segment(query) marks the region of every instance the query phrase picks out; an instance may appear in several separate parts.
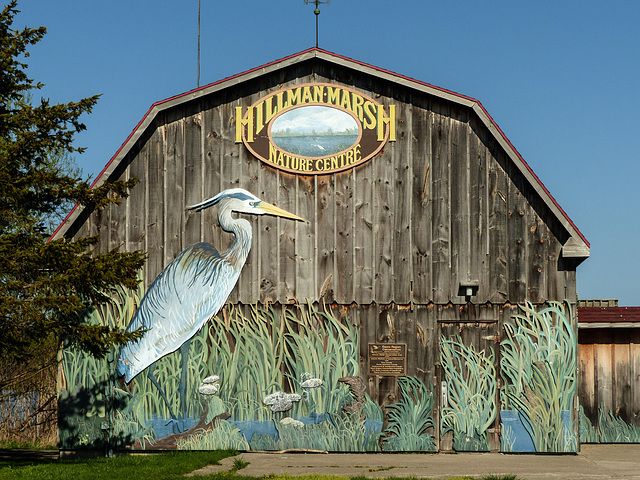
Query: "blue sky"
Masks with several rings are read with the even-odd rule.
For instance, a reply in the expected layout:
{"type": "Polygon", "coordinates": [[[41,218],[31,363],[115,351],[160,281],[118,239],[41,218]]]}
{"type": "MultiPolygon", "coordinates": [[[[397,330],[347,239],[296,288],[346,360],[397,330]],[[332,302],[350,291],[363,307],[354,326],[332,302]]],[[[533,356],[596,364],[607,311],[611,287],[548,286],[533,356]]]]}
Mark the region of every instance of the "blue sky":
{"type": "MultiPolygon", "coordinates": [[[[578,268],[579,298],[619,298],[621,305],[640,306],[640,218],[635,208],[640,204],[640,136],[637,131],[640,114],[640,2],[633,0],[610,2],[562,0],[518,1],[428,1],[334,0],[330,6],[321,6],[319,44],[321,48],[478,99],[591,244],[591,257],[578,268]]],[[[68,102],[98,93],[103,95],[92,114],[84,118],[88,130],[77,137],[77,145],[88,148],[76,161],[86,174],[96,177],[153,103],[197,87],[197,0],[151,1],[21,0],[14,28],[44,26],[49,30],[43,41],[31,49],[29,75],[47,85],[40,94],[54,102],[68,102]]],[[[201,1],[201,86],[315,46],[315,9],[301,0],[201,1]]]]}

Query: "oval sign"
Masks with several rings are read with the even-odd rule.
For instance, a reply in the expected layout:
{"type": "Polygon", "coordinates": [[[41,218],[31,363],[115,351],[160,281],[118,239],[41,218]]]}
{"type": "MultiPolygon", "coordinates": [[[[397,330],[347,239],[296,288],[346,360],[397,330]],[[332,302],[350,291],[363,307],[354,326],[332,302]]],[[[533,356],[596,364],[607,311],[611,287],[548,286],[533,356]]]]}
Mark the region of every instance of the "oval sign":
{"type": "Polygon", "coordinates": [[[367,161],[379,152],[387,141],[395,141],[395,105],[385,106],[354,90],[330,84],[304,84],[277,91],[259,100],[243,112],[243,107],[236,107],[236,143],[243,142],[253,155],[273,167],[293,173],[306,175],[327,174],[353,168],[367,161]]]}

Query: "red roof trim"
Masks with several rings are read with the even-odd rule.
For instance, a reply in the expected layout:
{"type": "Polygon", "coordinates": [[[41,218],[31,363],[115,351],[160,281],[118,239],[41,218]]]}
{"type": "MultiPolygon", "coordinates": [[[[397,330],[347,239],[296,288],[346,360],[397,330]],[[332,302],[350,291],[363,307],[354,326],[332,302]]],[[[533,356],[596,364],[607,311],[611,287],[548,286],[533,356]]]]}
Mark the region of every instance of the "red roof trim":
{"type": "Polygon", "coordinates": [[[578,307],[578,321],[586,323],[605,323],[628,322],[640,322],[640,307],[578,307]]]}
{"type": "MultiPolygon", "coordinates": [[[[154,103],[148,110],[130,134],[93,182],[90,187],[95,186],[135,133],[155,108],[165,103],[194,93],[265,68],[302,55],[315,51],[357,64],[390,75],[424,86],[476,103],[517,156],[522,163],[566,219],[589,248],[590,244],[574,223],[520,154],[481,103],[477,99],[435,86],[422,81],[387,70],[344,56],[315,47],[290,55],[232,76],[227,77],[212,83],[154,103]]],[[[56,230],[49,240],[55,236],[78,206],[76,205],[56,230]]]]}

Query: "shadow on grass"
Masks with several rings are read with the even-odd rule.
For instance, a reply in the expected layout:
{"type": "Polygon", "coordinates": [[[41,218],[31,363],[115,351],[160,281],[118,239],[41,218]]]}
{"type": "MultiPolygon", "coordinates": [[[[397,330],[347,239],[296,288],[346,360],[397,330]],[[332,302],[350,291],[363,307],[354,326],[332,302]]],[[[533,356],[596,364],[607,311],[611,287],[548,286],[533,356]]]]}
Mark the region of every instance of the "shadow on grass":
{"type": "Polygon", "coordinates": [[[15,468],[17,467],[51,463],[57,461],[59,457],[58,450],[35,450],[13,449],[0,449],[0,469],[7,467],[15,468]]]}
{"type": "Polygon", "coordinates": [[[11,479],[48,480],[58,478],[76,478],[86,480],[115,480],[145,478],[151,478],[157,480],[163,480],[184,478],[185,474],[195,471],[207,465],[218,464],[224,458],[238,454],[234,451],[180,452],[171,452],[118,455],[112,458],[99,457],[95,458],[60,459],[45,455],[26,455],[15,451],[8,454],[10,459],[0,459],[0,480],[11,479]]]}

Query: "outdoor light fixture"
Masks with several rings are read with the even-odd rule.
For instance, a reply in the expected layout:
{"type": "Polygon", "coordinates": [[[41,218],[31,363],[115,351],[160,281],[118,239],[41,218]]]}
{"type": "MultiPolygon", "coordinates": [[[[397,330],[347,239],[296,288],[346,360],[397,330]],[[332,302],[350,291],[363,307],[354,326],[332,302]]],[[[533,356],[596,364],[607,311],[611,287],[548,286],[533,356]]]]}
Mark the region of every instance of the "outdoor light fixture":
{"type": "Polygon", "coordinates": [[[478,290],[479,286],[479,281],[471,281],[461,282],[459,286],[459,293],[458,291],[459,296],[464,296],[466,301],[469,302],[473,296],[477,295],[478,290]]]}

